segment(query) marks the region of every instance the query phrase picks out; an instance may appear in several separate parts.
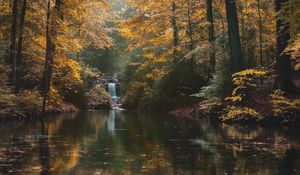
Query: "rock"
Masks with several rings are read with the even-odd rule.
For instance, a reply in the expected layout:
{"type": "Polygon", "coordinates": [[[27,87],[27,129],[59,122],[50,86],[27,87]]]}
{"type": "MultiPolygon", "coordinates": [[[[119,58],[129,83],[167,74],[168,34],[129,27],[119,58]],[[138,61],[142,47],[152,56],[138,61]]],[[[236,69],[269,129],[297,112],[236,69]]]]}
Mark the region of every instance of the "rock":
{"type": "Polygon", "coordinates": [[[102,102],[104,103],[100,103],[93,105],[93,107],[92,108],[96,110],[101,110],[112,109],[111,106],[109,102],[102,102]]]}

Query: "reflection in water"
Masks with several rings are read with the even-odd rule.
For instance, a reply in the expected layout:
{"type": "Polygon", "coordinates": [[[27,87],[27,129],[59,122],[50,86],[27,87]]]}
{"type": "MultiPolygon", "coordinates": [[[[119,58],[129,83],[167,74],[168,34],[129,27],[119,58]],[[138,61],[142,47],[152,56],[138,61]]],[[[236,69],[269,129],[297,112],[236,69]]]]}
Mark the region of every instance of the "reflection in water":
{"type": "Polygon", "coordinates": [[[279,170],[279,174],[282,175],[294,175],[296,173],[295,170],[296,163],[297,157],[298,156],[296,150],[294,149],[290,149],[285,152],[285,155],[282,160],[282,163],[279,170]]]}
{"type": "Polygon", "coordinates": [[[117,113],[113,111],[80,112],[77,116],[64,116],[50,117],[41,122],[18,123],[14,122],[0,125],[0,174],[6,175],[10,174],[51,175],[114,174],[199,174],[207,175],[228,174],[267,174],[300,174],[300,162],[298,158],[300,154],[300,141],[299,130],[282,130],[270,128],[233,126],[213,124],[207,121],[193,122],[178,120],[165,116],[149,114],[139,114],[127,112],[117,113]]]}
{"type": "Polygon", "coordinates": [[[115,117],[116,113],[113,109],[113,111],[111,111],[108,119],[107,124],[108,133],[112,135],[115,135],[115,117]]]}
{"type": "Polygon", "coordinates": [[[48,141],[48,134],[46,129],[45,126],[43,119],[41,119],[41,135],[38,135],[39,152],[39,156],[41,164],[41,169],[40,174],[43,175],[50,175],[50,155],[48,141]]]}

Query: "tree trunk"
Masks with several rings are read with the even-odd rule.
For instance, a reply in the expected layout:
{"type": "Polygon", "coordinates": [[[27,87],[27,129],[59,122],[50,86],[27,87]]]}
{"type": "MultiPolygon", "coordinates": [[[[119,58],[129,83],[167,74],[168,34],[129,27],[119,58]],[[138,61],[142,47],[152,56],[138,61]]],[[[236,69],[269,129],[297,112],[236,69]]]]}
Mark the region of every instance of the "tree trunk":
{"type": "Polygon", "coordinates": [[[238,72],[242,70],[243,68],[242,63],[243,65],[243,58],[241,50],[241,45],[239,31],[238,19],[237,18],[236,4],[235,0],[225,0],[226,2],[226,9],[228,25],[228,31],[229,39],[231,54],[232,64],[232,68],[233,72],[238,72]]]}
{"type": "Polygon", "coordinates": [[[16,73],[16,56],[17,34],[17,22],[18,14],[17,10],[18,0],[13,0],[12,9],[12,13],[11,30],[11,37],[10,54],[10,58],[9,62],[11,66],[10,77],[10,83],[15,89],[16,73]]]}
{"type": "MultiPolygon", "coordinates": [[[[188,12],[187,10],[188,14],[187,12],[188,16],[188,34],[190,41],[189,48],[191,52],[194,48],[193,30],[192,25],[191,10],[191,0],[188,0],[188,10],[187,8],[188,12]]],[[[194,57],[193,54],[190,61],[191,67],[191,71],[193,77],[194,74],[194,57]]]]}
{"type": "Polygon", "coordinates": [[[245,22],[245,14],[243,12],[244,7],[243,2],[239,2],[239,14],[241,18],[239,19],[241,19],[240,24],[241,22],[241,34],[240,32],[241,39],[240,37],[241,41],[241,48],[243,55],[244,63],[244,67],[247,68],[249,67],[248,61],[249,63],[248,46],[248,32],[245,31],[249,31],[246,29],[245,22]]]}
{"type": "Polygon", "coordinates": [[[262,22],[261,9],[260,0],[257,0],[258,11],[259,21],[259,39],[260,55],[260,66],[263,67],[263,50],[262,39],[263,41],[262,34],[262,22]]]}
{"type": "Polygon", "coordinates": [[[23,39],[24,27],[25,19],[27,4],[27,0],[23,0],[22,4],[22,8],[20,20],[19,34],[18,45],[17,53],[16,68],[16,87],[15,89],[16,93],[19,93],[19,91],[21,83],[21,68],[23,60],[22,61],[23,57],[22,51],[23,47],[23,39]]]}
{"type": "MultiPolygon", "coordinates": [[[[292,80],[291,74],[292,72],[291,62],[290,55],[289,55],[285,52],[284,52],[286,47],[287,47],[289,39],[290,39],[289,26],[288,24],[284,24],[282,20],[281,19],[277,19],[276,23],[277,33],[277,46],[276,61],[276,65],[277,75],[276,80],[275,87],[284,91],[292,92],[296,90],[296,88],[292,80]]],[[[276,12],[280,11],[282,6],[286,2],[288,2],[288,0],[275,0],[275,6],[276,12]]]]}
{"type": "Polygon", "coordinates": [[[215,43],[214,28],[213,13],[212,0],[207,0],[207,20],[209,23],[208,29],[209,35],[209,41],[211,45],[210,56],[210,64],[213,70],[215,69],[216,60],[215,55],[215,50],[214,45],[215,43]]]}
{"type": "MultiPolygon", "coordinates": [[[[44,66],[44,70],[41,83],[40,89],[43,96],[43,100],[42,115],[45,114],[46,107],[47,103],[47,99],[49,96],[49,94],[51,83],[52,74],[54,61],[55,55],[56,47],[53,40],[56,38],[57,33],[56,29],[57,25],[58,24],[57,19],[52,19],[54,18],[51,13],[51,0],[48,0],[48,6],[46,24],[46,54],[44,66]]],[[[56,0],[55,5],[55,10],[59,11],[61,6],[62,2],[61,0],[56,0]]]]}
{"type": "Polygon", "coordinates": [[[177,48],[178,44],[178,29],[176,21],[176,5],[174,1],[173,0],[172,7],[172,17],[171,21],[173,29],[173,53],[176,57],[177,48]]]}

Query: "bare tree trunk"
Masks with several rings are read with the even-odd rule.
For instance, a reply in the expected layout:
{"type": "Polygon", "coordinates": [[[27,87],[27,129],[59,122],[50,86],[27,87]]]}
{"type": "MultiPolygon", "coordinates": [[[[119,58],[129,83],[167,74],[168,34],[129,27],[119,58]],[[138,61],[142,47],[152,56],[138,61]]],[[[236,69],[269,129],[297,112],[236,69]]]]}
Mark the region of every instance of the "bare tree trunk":
{"type": "Polygon", "coordinates": [[[209,23],[208,31],[209,33],[209,41],[211,45],[210,58],[210,64],[213,70],[215,69],[216,60],[215,55],[215,50],[214,45],[215,43],[214,28],[213,13],[212,0],[207,0],[207,20],[209,23]]]}
{"type": "Polygon", "coordinates": [[[48,0],[47,10],[46,29],[46,54],[44,66],[44,70],[41,82],[40,89],[43,96],[42,113],[42,115],[45,114],[46,105],[48,93],[49,93],[50,85],[48,82],[49,82],[49,68],[51,63],[50,52],[50,48],[52,44],[50,36],[50,25],[51,7],[51,0],[48,0]]]}
{"type": "Polygon", "coordinates": [[[238,72],[242,70],[243,68],[243,58],[241,48],[240,37],[239,32],[239,28],[237,14],[236,5],[236,1],[234,0],[225,0],[226,2],[226,9],[228,25],[228,31],[230,47],[231,51],[231,55],[233,72],[238,72]]]}
{"type": "Polygon", "coordinates": [[[171,19],[173,30],[173,53],[176,57],[177,48],[179,40],[178,37],[179,39],[178,34],[178,29],[176,21],[176,6],[175,1],[173,1],[172,6],[172,19],[171,19]]]}
{"type": "Polygon", "coordinates": [[[241,39],[241,47],[243,55],[243,59],[245,60],[244,63],[244,67],[248,68],[249,67],[249,63],[247,62],[249,62],[248,49],[248,35],[246,31],[245,22],[245,16],[243,12],[243,7],[244,9],[242,2],[239,2],[239,6],[240,10],[239,12],[241,17],[241,35],[240,33],[241,39]]]}
{"type": "MultiPolygon", "coordinates": [[[[188,0],[188,10],[187,8],[188,12],[187,10],[188,14],[187,12],[188,16],[188,33],[190,40],[190,44],[189,47],[191,52],[194,48],[194,44],[193,33],[192,25],[191,10],[191,0],[188,0]]],[[[190,61],[191,61],[190,65],[191,63],[191,72],[193,77],[194,73],[194,57],[193,54],[190,61]]]]}
{"type": "Polygon", "coordinates": [[[259,21],[259,39],[260,47],[259,45],[260,49],[260,66],[263,67],[263,50],[262,39],[263,41],[262,34],[262,26],[263,28],[262,23],[261,8],[260,4],[260,0],[257,0],[258,11],[259,21]]]}
{"type": "Polygon", "coordinates": [[[19,36],[18,43],[17,55],[16,66],[17,70],[16,71],[16,87],[15,89],[16,93],[19,93],[21,80],[21,67],[23,60],[22,61],[23,57],[22,51],[23,47],[23,39],[24,27],[25,19],[27,4],[27,0],[23,0],[22,4],[22,8],[20,20],[19,36]]]}
{"type": "MultiPolygon", "coordinates": [[[[292,72],[291,62],[290,55],[284,52],[286,47],[287,47],[289,39],[290,39],[289,24],[284,24],[282,20],[281,19],[277,19],[276,23],[277,33],[277,57],[276,61],[277,75],[275,86],[275,87],[284,91],[289,91],[291,92],[296,91],[296,87],[293,82],[291,74],[292,72]]],[[[275,2],[276,12],[280,11],[283,4],[289,1],[290,0],[275,0],[275,2]]]]}
{"type": "Polygon", "coordinates": [[[17,10],[18,0],[13,0],[12,9],[12,13],[11,30],[11,37],[10,54],[10,62],[11,66],[10,79],[11,84],[15,89],[16,73],[16,54],[17,36],[17,22],[18,14],[17,10]]]}

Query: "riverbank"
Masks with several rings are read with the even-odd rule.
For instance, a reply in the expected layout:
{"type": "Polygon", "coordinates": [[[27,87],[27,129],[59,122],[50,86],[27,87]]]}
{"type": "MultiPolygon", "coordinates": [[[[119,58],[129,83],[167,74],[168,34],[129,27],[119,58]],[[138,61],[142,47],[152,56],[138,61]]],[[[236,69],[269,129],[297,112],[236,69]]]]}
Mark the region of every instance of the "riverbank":
{"type": "MultiPolygon", "coordinates": [[[[38,91],[39,90],[25,90],[18,94],[13,94],[10,88],[1,87],[0,90],[0,120],[10,120],[24,118],[30,118],[37,117],[41,115],[43,99],[38,91]]],[[[75,112],[79,109],[75,105],[68,103],[64,101],[60,98],[53,96],[47,103],[46,111],[46,115],[53,114],[57,114],[75,112]]]]}
{"type": "Polygon", "coordinates": [[[293,79],[295,86],[293,90],[286,92],[272,88],[275,83],[273,80],[263,79],[260,80],[248,78],[256,74],[261,74],[262,72],[251,70],[247,70],[240,73],[242,75],[235,75],[233,84],[235,88],[232,91],[231,95],[227,95],[227,97],[211,98],[208,100],[199,99],[198,103],[185,107],[174,108],[168,112],[171,115],[179,117],[180,116],[187,118],[197,119],[198,118],[207,118],[226,123],[266,123],[283,124],[300,123],[300,94],[299,90],[300,84],[300,79],[293,79]]]}
{"type": "MultiPolygon", "coordinates": [[[[225,121],[227,123],[233,123],[248,124],[252,123],[261,124],[277,124],[275,125],[284,124],[300,124],[300,107],[298,103],[291,105],[292,103],[288,101],[284,101],[285,99],[281,99],[281,106],[280,106],[272,101],[269,96],[263,95],[253,95],[247,102],[250,109],[256,110],[259,116],[254,117],[249,114],[245,113],[240,113],[239,119],[233,119],[225,121]]],[[[182,118],[190,120],[195,120],[199,119],[204,118],[212,120],[216,120],[223,123],[223,117],[230,109],[233,104],[227,101],[216,101],[202,101],[198,103],[189,106],[183,107],[177,107],[172,109],[167,112],[168,114],[177,118],[182,118]]],[[[289,101],[294,101],[300,99],[300,95],[298,94],[293,96],[289,96],[289,101]]]]}
{"type": "MultiPolygon", "coordinates": [[[[40,107],[36,107],[32,108],[28,106],[22,106],[24,107],[16,106],[8,106],[10,107],[2,108],[0,110],[0,120],[14,120],[25,119],[36,118],[40,116],[41,114],[42,108],[40,107]]],[[[44,114],[45,116],[52,115],[64,114],[71,113],[76,113],[79,109],[74,105],[69,103],[65,103],[65,102],[61,104],[59,105],[61,106],[47,106],[46,113],[44,114]]]]}

